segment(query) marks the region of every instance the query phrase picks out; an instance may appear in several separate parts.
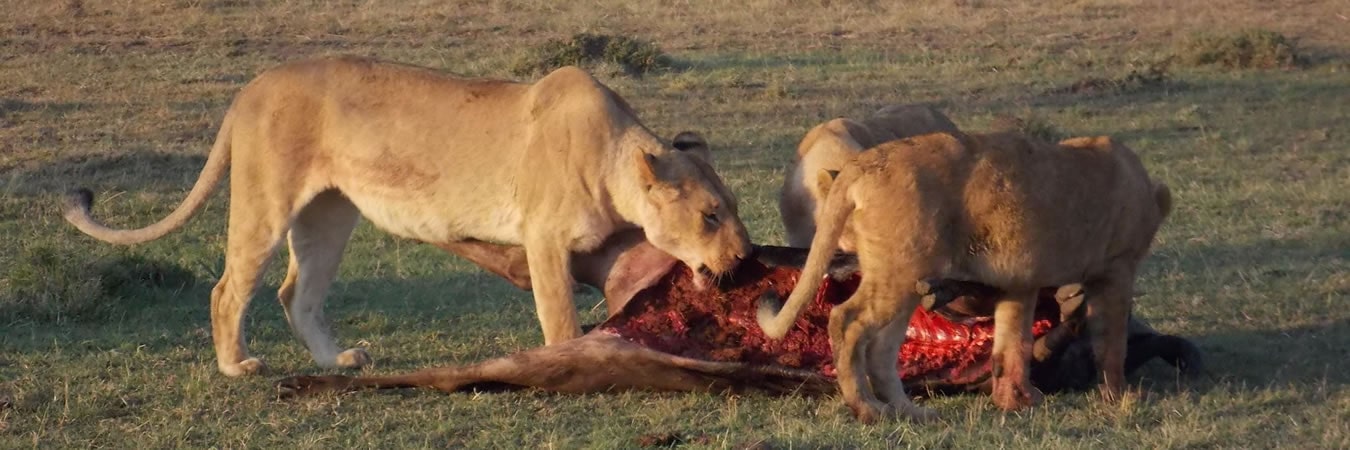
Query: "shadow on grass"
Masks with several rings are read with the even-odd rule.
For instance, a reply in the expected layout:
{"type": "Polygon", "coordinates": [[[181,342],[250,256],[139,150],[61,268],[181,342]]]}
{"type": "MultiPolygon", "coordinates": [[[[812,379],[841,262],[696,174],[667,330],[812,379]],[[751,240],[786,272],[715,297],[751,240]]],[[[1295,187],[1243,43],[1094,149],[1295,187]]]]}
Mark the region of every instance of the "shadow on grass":
{"type": "Polygon", "coordinates": [[[47,194],[63,194],[71,189],[83,187],[96,191],[111,190],[134,192],[139,191],[188,191],[205,165],[206,154],[180,154],[145,151],[135,151],[127,153],[112,155],[81,156],[60,159],[26,170],[19,170],[1,180],[10,185],[13,194],[28,196],[47,194]]]}
{"type": "MultiPolygon", "coordinates": [[[[1350,296],[1350,287],[1336,281],[1350,265],[1350,239],[1331,230],[1321,234],[1287,239],[1262,239],[1245,243],[1188,242],[1157,249],[1153,268],[1164,267],[1193,279],[1175,287],[1179,291],[1158,293],[1175,303],[1155,306],[1178,316],[1179,321],[1201,324],[1208,331],[1195,333],[1178,332],[1196,343],[1204,354],[1209,380],[1188,383],[1188,388],[1203,391],[1222,383],[1253,389],[1285,385],[1350,385],[1350,373],[1342,367],[1350,354],[1350,318],[1333,299],[1350,296]],[[1195,297],[1199,302],[1183,300],[1195,297]]],[[[1157,368],[1142,372],[1157,389],[1168,391],[1172,372],[1157,368]]],[[[1155,270],[1140,276],[1160,276],[1155,270]]]]}

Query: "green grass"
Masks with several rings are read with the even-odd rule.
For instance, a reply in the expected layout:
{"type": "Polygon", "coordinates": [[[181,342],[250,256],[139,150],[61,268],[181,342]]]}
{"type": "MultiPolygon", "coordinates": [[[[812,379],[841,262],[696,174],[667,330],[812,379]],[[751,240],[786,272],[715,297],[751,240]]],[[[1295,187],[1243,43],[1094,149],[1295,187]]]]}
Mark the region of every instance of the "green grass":
{"type": "MultiPolygon", "coordinates": [[[[955,1],[898,6],[752,0],[731,8],[716,2],[631,2],[592,0],[572,5],[534,0],[446,4],[436,2],[129,0],[114,2],[5,2],[0,20],[0,447],[634,447],[642,435],[673,432],[689,438],[691,448],[765,443],[777,447],[1017,447],[1062,448],[1251,447],[1350,448],[1350,180],[1350,46],[1343,37],[1345,10],[1338,2],[1183,2],[1162,9],[1138,0],[1092,0],[1060,5],[955,1]],[[272,365],[272,376],[228,380],[216,372],[209,334],[208,295],[223,266],[225,189],[185,228],[159,241],[129,248],[101,244],[77,233],[58,215],[61,192],[78,184],[98,192],[97,214],[116,226],[140,226],[168,214],[196,178],[224,110],[241,85],[268,66],[302,57],[341,53],[371,55],[474,75],[507,77],[518,52],[583,31],[649,39],[680,62],[681,69],[637,78],[601,73],[661,135],[692,128],[707,136],[756,243],[782,243],[774,195],[797,141],[810,126],[833,117],[858,115],[892,102],[933,102],[968,130],[1021,126],[1058,135],[1111,134],[1138,150],[1151,172],[1171,186],[1177,203],[1140,275],[1137,313],[1163,331],[1193,337],[1208,356],[1212,379],[1181,383],[1164,365],[1152,364],[1133,379],[1143,398],[1107,407],[1087,392],[1050,396],[1043,407],[1021,413],[998,413],[982,395],[929,399],[946,421],[932,426],[854,424],[836,398],[627,393],[593,395],[376,393],[285,402],[272,401],[271,381],[283,374],[319,372],[286,327],[274,295],[282,270],[274,265],[247,318],[250,350],[272,365]],[[1249,29],[1270,30],[1297,41],[1309,64],[1276,70],[1174,64],[1154,83],[1151,69],[1197,31],[1230,36],[1249,29]],[[1101,80],[1105,89],[1064,89],[1101,80]]],[[[541,344],[530,295],[429,246],[394,238],[363,224],[349,248],[327,310],[342,343],[366,345],[378,363],[368,373],[398,372],[440,364],[472,362],[541,344]]],[[[587,320],[600,319],[593,294],[577,301],[587,320]]]]}

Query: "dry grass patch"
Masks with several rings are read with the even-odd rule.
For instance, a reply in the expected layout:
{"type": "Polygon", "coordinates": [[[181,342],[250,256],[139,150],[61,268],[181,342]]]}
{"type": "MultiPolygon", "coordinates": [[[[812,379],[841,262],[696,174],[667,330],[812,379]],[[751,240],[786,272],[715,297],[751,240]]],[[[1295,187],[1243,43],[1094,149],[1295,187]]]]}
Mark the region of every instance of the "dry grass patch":
{"type": "Polygon", "coordinates": [[[994,130],[1001,131],[1017,131],[1048,142],[1057,142],[1069,136],[1044,117],[1030,113],[1019,116],[1007,115],[1000,115],[995,118],[991,125],[994,130]]]}
{"type": "Polygon", "coordinates": [[[510,69],[512,73],[518,76],[528,76],[548,72],[561,67],[570,65],[587,67],[593,69],[597,66],[611,65],[630,75],[640,75],[671,67],[673,59],[652,42],[626,36],[584,33],[578,33],[567,39],[553,39],[526,51],[515,60],[510,69]]]}
{"type": "Polygon", "coordinates": [[[1280,33],[1263,29],[1247,29],[1229,33],[1197,33],[1190,38],[1179,52],[1179,56],[1185,61],[1193,65],[1203,66],[1210,65],[1233,69],[1260,69],[1293,68],[1301,64],[1306,58],[1300,54],[1293,40],[1280,33]]]}
{"type": "Polygon", "coordinates": [[[1170,69],[1172,57],[1161,61],[1131,65],[1127,73],[1119,77],[1111,78],[1092,77],[1084,78],[1066,86],[1052,89],[1047,94],[1115,94],[1135,92],[1164,87],[1174,82],[1170,69]]]}

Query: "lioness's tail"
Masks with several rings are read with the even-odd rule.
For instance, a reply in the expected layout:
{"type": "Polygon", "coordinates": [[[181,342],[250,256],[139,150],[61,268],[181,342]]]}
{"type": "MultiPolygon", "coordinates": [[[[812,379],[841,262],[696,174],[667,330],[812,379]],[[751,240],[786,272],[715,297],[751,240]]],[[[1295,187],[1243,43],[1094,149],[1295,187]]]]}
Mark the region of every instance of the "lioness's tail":
{"type": "Polygon", "coordinates": [[[850,166],[842,171],[829,189],[829,193],[823,205],[822,222],[818,223],[807,258],[797,283],[787,301],[780,310],[761,297],[756,320],[767,337],[778,339],[782,338],[796,321],[800,313],[820,288],[834,254],[848,218],[855,208],[855,204],[849,192],[849,187],[856,178],[858,171],[850,166]]]}
{"type": "Polygon", "coordinates": [[[230,163],[230,147],[231,113],[227,113],[218,132],[215,142],[200,175],[189,194],[177,208],[166,217],[155,223],[145,227],[136,229],[117,229],[108,227],[93,219],[90,211],[93,200],[93,193],[87,189],[81,188],[70,191],[65,199],[64,218],[81,231],[95,238],[109,243],[129,245],[157,239],[182,226],[203,206],[225,175],[230,163]]]}
{"type": "Polygon", "coordinates": [[[1155,201],[1163,218],[1169,215],[1173,206],[1173,202],[1170,189],[1167,185],[1161,182],[1154,182],[1153,185],[1154,195],[1155,201]]]}

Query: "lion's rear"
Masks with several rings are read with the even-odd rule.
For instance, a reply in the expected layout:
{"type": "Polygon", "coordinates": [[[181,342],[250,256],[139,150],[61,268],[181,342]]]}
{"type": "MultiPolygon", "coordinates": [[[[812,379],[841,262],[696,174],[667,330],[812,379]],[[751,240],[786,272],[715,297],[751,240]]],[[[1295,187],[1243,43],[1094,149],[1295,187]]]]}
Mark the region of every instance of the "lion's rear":
{"type": "Polygon", "coordinates": [[[974,168],[964,185],[964,216],[969,222],[965,245],[959,268],[992,285],[1036,287],[1072,283],[1107,269],[1118,255],[1139,253],[1131,249],[1142,246],[1146,248],[1159,220],[1139,210],[1154,207],[1155,192],[1146,174],[1118,149],[1108,146],[1062,147],[1011,134],[977,136],[974,168]]]}

